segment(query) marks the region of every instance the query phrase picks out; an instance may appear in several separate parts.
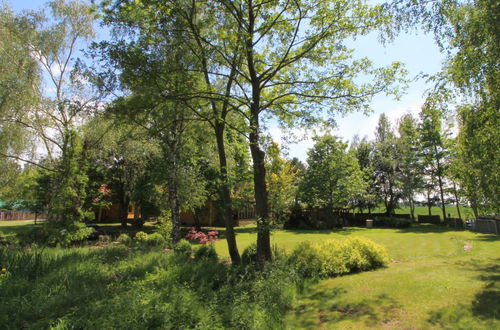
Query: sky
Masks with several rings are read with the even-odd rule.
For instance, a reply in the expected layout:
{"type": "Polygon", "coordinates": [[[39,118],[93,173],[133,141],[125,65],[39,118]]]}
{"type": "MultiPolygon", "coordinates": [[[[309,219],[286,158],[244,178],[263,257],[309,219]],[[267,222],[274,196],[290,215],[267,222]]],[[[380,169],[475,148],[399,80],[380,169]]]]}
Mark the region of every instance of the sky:
{"type": "MultiPolygon", "coordinates": [[[[356,57],[367,57],[373,61],[376,66],[383,66],[395,61],[403,62],[409,73],[407,78],[412,78],[422,74],[432,75],[440,70],[444,57],[440,52],[431,34],[418,33],[402,34],[390,44],[384,47],[372,36],[361,38],[354,42],[356,57]]],[[[394,124],[404,114],[409,112],[416,116],[420,110],[425,98],[424,93],[432,87],[422,79],[410,82],[408,88],[405,93],[398,101],[384,95],[379,95],[374,98],[372,104],[373,112],[367,116],[357,112],[343,117],[335,118],[338,126],[331,132],[341,137],[346,141],[357,135],[361,138],[365,136],[372,140],[375,129],[380,114],[385,113],[394,124]]],[[[285,153],[288,158],[296,157],[302,160],[306,159],[308,150],[314,144],[311,138],[311,132],[299,131],[294,133],[306,137],[300,142],[290,144],[286,143],[285,153]]],[[[9,4],[14,11],[19,12],[25,9],[35,9],[40,8],[47,2],[44,0],[9,0],[9,4]]],[[[283,138],[284,134],[271,122],[268,126],[268,132],[274,140],[285,146],[283,138]]]]}

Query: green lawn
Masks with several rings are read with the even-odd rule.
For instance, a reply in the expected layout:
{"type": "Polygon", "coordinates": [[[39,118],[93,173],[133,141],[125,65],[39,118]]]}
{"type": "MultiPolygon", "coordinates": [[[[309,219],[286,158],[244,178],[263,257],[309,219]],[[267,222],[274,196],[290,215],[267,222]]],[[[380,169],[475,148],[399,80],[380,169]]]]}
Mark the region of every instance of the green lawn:
{"type": "MultiPolygon", "coordinates": [[[[470,219],[474,218],[474,214],[471,208],[462,206],[461,205],[460,210],[462,219],[470,219]]],[[[429,215],[428,208],[424,206],[416,206],[415,209],[415,216],[422,215],[429,215]]],[[[458,212],[455,206],[446,206],[446,214],[450,214],[450,216],[454,218],[458,218],[458,212]]],[[[410,214],[410,207],[401,207],[395,210],[396,214],[410,214]]],[[[442,211],[440,207],[434,206],[431,209],[431,215],[438,215],[442,217],[442,211]]],[[[382,213],[386,211],[383,207],[379,207],[372,211],[375,213],[382,213]]]]}
{"type": "MultiPolygon", "coordinates": [[[[271,243],[290,251],[301,240],[317,241],[350,235],[366,237],[385,246],[389,252],[392,262],[387,268],[379,270],[340,277],[321,281],[304,292],[296,302],[293,309],[287,316],[288,328],[332,329],[393,328],[416,329],[441,328],[491,329],[500,327],[500,236],[479,234],[466,231],[457,231],[431,225],[418,225],[408,229],[378,229],[348,228],[338,231],[306,231],[300,230],[274,231],[271,243]]],[[[255,228],[247,227],[238,229],[237,240],[240,251],[256,240],[255,228]]],[[[216,247],[219,254],[227,256],[225,241],[218,241],[216,247]]]]}

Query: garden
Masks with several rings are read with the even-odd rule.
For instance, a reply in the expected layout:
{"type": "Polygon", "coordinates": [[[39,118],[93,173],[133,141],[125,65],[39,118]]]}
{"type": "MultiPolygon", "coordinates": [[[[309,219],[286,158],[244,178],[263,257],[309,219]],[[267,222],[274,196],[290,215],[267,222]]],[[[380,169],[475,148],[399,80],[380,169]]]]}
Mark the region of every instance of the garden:
{"type": "Polygon", "coordinates": [[[313,0],[50,0],[44,5],[28,0],[2,1],[0,7],[0,329],[234,329],[427,328],[499,329],[500,132],[498,0],[389,0],[385,1],[313,0]]]}
{"type": "MultiPolygon", "coordinates": [[[[184,240],[171,250],[163,241],[154,238],[156,227],[147,223],[149,234],[142,231],[140,235],[117,234],[115,242],[95,241],[72,247],[56,247],[4,245],[0,249],[3,270],[0,279],[2,308],[0,320],[8,329],[29,328],[222,328],[254,329],[275,328],[302,328],[307,329],[330,328],[461,328],[492,329],[499,326],[499,282],[498,253],[500,237],[427,224],[398,229],[348,227],[338,230],[275,230],[271,236],[274,260],[261,271],[256,268],[255,248],[256,226],[236,227],[236,235],[240,247],[245,250],[242,255],[243,265],[236,267],[228,265],[227,242],[222,238],[201,245],[198,239],[184,240]]],[[[20,222],[12,224],[0,223],[1,237],[11,237],[35,225],[20,222]]],[[[224,236],[222,229],[218,234],[224,236]]]]}

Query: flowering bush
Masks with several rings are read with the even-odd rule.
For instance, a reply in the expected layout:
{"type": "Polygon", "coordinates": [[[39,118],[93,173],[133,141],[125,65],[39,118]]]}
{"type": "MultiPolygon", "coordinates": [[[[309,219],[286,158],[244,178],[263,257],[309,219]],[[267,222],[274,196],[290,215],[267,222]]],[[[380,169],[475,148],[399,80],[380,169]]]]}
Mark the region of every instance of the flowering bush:
{"type": "Polygon", "coordinates": [[[209,231],[209,232],[205,234],[205,233],[201,231],[196,231],[194,228],[188,232],[186,236],[187,239],[192,240],[198,240],[200,244],[205,244],[209,242],[213,242],[218,240],[218,231],[209,231]]]}

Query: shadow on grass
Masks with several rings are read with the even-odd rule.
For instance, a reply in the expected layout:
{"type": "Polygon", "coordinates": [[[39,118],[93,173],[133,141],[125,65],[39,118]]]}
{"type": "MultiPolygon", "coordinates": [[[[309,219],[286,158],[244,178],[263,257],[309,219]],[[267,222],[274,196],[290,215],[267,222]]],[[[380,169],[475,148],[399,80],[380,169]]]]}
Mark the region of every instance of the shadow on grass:
{"type": "Polygon", "coordinates": [[[335,288],[330,290],[322,288],[316,288],[311,294],[304,296],[294,310],[295,321],[297,321],[296,326],[303,328],[331,327],[336,323],[348,320],[353,321],[363,321],[367,327],[371,327],[391,323],[395,320],[397,311],[402,307],[396,301],[386,295],[382,295],[369,299],[364,299],[358,302],[352,303],[347,303],[342,301],[342,296],[347,290],[340,288],[335,288]]]}
{"type": "MultiPolygon", "coordinates": [[[[342,229],[314,230],[296,229],[283,229],[278,231],[283,233],[300,235],[303,234],[317,234],[328,235],[332,234],[349,235],[356,232],[364,230],[361,228],[351,227],[347,227],[342,229]]],[[[235,230],[236,234],[257,234],[257,227],[249,227],[247,228],[239,228],[235,230]]],[[[225,239],[225,229],[218,229],[219,234],[219,238],[225,239]]],[[[273,231],[271,231],[271,235],[273,235],[273,231]]]]}
{"type": "Polygon", "coordinates": [[[471,240],[478,241],[493,242],[500,241],[500,235],[488,234],[482,234],[480,235],[475,238],[471,240]]]}
{"type": "Polygon", "coordinates": [[[428,323],[445,327],[452,325],[457,328],[499,328],[500,324],[500,258],[491,261],[487,264],[482,263],[479,261],[472,261],[460,264],[464,267],[477,273],[479,278],[484,284],[483,290],[476,294],[471,305],[467,305],[462,303],[444,308],[430,313],[428,323]]]}
{"type": "Polygon", "coordinates": [[[398,233],[417,233],[421,234],[432,233],[434,234],[437,233],[462,232],[465,231],[462,229],[452,228],[444,226],[431,224],[413,224],[411,227],[407,228],[402,228],[398,229],[398,233]]]}

